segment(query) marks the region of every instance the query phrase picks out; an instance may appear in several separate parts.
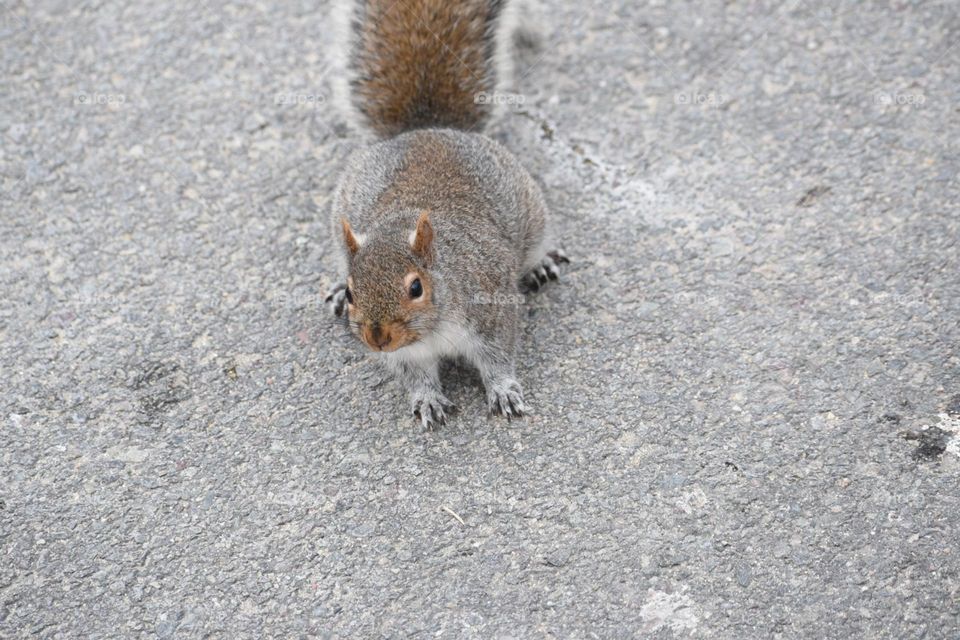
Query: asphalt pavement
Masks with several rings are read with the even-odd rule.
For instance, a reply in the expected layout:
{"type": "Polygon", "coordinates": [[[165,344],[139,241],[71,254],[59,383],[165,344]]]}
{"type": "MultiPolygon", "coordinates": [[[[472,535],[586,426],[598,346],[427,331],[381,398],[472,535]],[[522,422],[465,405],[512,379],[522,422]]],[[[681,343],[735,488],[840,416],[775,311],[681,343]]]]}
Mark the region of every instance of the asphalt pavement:
{"type": "Polygon", "coordinates": [[[326,214],[336,176],[356,140],[330,105],[328,2],[171,2],[3,0],[0,17],[0,637],[933,638],[960,638],[960,154],[960,7],[949,1],[548,1],[543,50],[524,52],[508,115],[492,130],[544,186],[560,243],[571,259],[563,279],[527,300],[517,366],[532,415],[511,422],[486,416],[478,375],[454,364],[444,369],[445,389],[460,411],[443,429],[428,433],[407,415],[400,389],[323,310],[323,294],[335,276],[326,214]]]}

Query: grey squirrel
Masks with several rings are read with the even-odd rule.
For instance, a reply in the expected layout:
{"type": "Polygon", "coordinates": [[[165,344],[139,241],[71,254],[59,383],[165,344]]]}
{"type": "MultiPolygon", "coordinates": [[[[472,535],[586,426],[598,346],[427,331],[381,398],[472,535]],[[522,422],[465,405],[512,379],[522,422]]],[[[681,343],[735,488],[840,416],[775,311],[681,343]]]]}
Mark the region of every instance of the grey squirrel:
{"type": "Polygon", "coordinates": [[[510,152],[481,132],[494,114],[497,99],[509,82],[514,43],[534,37],[521,18],[530,8],[507,0],[341,0],[337,6],[342,40],[337,47],[336,92],[351,123],[374,141],[357,149],[346,163],[331,206],[332,231],[342,254],[342,279],[332,287],[326,300],[333,314],[348,321],[351,332],[378,355],[405,388],[414,414],[427,429],[443,422],[452,405],[443,392],[437,369],[442,358],[461,357],[476,366],[482,378],[490,411],[513,418],[529,410],[514,368],[522,289],[538,290],[548,279],[557,279],[566,255],[547,244],[547,209],[541,190],[510,152]]]}

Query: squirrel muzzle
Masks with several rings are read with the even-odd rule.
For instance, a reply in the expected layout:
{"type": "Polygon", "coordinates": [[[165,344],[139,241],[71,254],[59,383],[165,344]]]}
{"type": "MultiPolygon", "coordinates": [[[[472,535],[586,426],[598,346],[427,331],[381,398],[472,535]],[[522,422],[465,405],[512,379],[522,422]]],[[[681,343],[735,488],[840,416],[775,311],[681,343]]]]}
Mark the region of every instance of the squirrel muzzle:
{"type": "Polygon", "coordinates": [[[416,340],[416,335],[407,329],[403,324],[394,322],[384,325],[380,323],[368,323],[363,325],[360,332],[360,336],[363,342],[374,351],[383,352],[392,352],[416,340]]]}

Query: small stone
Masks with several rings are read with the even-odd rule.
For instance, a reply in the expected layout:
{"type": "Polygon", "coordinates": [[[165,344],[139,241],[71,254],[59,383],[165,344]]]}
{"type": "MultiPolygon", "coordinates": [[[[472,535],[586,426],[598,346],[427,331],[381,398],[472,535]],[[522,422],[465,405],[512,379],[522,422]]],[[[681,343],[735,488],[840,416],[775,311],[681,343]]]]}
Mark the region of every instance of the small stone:
{"type": "Polygon", "coordinates": [[[660,395],[653,391],[644,391],[639,394],[639,400],[644,404],[649,405],[653,405],[657,404],[660,400],[660,395]]]}
{"type": "Polygon", "coordinates": [[[960,394],[957,394],[950,400],[945,409],[947,414],[951,416],[960,417],[960,394]]]}
{"type": "Polygon", "coordinates": [[[635,311],[636,316],[643,318],[648,317],[655,313],[660,305],[656,303],[647,301],[642,303],[638,305],[635,311]]]}
{"type": "Polygon", "coordinates": [[[571,555],[570,550],[559,550],[552,553],[547,556],[544,561],[547,566],[558,568],[565,566],[569,562],[571,555]]]}
{"type": "Polygon", "coordinates": [[[165,620],[158,623],[155,628],[157,636],[161,638],[167,638],[172,637],[177,627],[177,622],[170,620],[165,620]]]}
{"type": "Polygon", "coordinates": [[[365,523],[351,529],[350,534],[355,537],[365,537],[369,536],[374,533],[375,527],[369,523],[365,523]]]}
{"type": "Polygon", "coordinates": [[[245,132],[250,133],[257,131],[266,127],[268,123],[267,119],[257,111],[247,116],[244,121],[242,127],[245,132]]]}

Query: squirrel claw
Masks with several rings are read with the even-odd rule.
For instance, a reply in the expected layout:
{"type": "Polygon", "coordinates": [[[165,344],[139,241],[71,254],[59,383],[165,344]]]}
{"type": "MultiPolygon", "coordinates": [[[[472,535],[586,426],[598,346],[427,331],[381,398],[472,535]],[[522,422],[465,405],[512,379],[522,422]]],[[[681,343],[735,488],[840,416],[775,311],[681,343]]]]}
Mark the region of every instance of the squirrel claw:
{"type": "Polygon", "coordinates": [[[535,266],[526,273],[521,280],[521,287],[528,292],[534,293],[538,291],[549,281],[555,281],[559,279],[560,274],[559,265],[569,263],[570,261],[563,251],[558,249],[547,253],[540,263],[535,266]]]}

